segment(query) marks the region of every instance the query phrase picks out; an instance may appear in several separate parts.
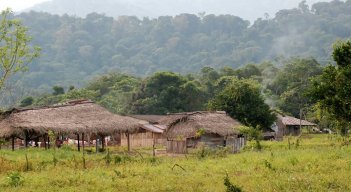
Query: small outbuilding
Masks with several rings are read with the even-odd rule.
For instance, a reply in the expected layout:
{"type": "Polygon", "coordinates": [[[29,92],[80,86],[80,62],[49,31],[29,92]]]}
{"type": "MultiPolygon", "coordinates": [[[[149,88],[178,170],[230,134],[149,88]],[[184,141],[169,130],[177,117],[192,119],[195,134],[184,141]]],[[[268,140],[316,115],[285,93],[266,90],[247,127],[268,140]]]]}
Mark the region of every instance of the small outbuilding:
{"type": "Polygon", "coordinates": [[[245,144],[245,139],[239,133],[238,129],[241,125],[241,123],[227,115],[224,111],[219,111],[211,112],[207,111],[199,111],[195,112],[191,112],[168,114],[167,116],[160,120],[160,123],[166,126],[165,136],[167,137],[167,153],[187,153],[189,148],[195,148],[201,145],[213,148],[221,146],[230,148],[232,152],[238,152],[245,144]]]}
{"type": "Polygon", "coordinates": [[[301,134],[301,130],[300,127],[316,127],[317,125],[308,121],[300,119],[290,116],[284,116],[279,114],[278,116],[277,114],[277,119],[276,123],[272,126],[272,129],[274,129],[277,141],[278,140],[282,140],[283,138],[283,136],[289,135],[293,136],[297,136],[301,134]]]}
{"type": "Polygon", "coordinates": [[[163,134],[166,128],[164,125],[159,125],[159,120],[163,118],[165,116],[163,115],[131,115],[131,117],[137,119],[148,122],[144,124],[140,125],[139,129],[133,133],[128,135],[129,134],[122,134],[121,137],[121,145],[123,146],[127,146],[129,141],[131,147],[155,147],[155,145],[166,145],[166,138],[163,134]]]}

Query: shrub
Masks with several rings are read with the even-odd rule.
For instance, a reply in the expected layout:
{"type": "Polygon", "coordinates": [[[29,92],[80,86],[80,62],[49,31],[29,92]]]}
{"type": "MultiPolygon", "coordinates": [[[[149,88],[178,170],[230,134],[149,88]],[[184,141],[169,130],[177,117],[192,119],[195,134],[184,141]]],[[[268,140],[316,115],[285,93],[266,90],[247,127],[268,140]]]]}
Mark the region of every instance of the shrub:
{"type": "Polygon", "coordinates": [[[264,163],[265,167],[271,170],[275,171],[275,169],[272,165],[272,163],[267,160],[264,160],[264,163]]]}
{"type": "Polygon", "coordinates": [[[117,170],[114,170],[114,172],[117,178],[126,178],[126,175],[122,174],[122,172],[117,170]]]}
{"type": "Polygon", "coordinates": [[[198,159],[205,159],[203,158],[207,157],[211,155],[211,149],[203,145],[200,145],[196,151],[195,154],[198,159]]]}
{"type": "Polygon", "coordinates": [[[111,163],[112,159],[111,155],[110,154],[109,150],[107,150],[107,153],[105,157],[104,158],[104,159],[106,163],[106,165],[109,165],[111,163]]]}
{"type": "Polygon", "coordinates": [[[114,157],[114,164],[118,164],[122,162],[123,160],[121,156],[117,155],[114,157]]]}
{"type": "Polygon", "coordinates": [[[227,156],[229,152],[229,148],[227,147],[223,147],[222,146],[218,147],[215,151],[215,156],[218,157],[227,157],[227,156]]]}
{"type": "Polygon", "coordinates": [[[17,187],[23,185],[24,179],[19,172],[11,172],[13,173],[9,173],[7,178],[8,180],[8,184],[13,187],[17,187]]]}
{"type": "Polygon", "coordinates": [[[298,164],[299,162],[297,158],[295,157],[293,157],[289,159],[290,164],[294,166],[298,164]]]}
{"type": "Polygon", "coordinates": [[[224,179],[224,184],[226,187],[226,192],[242,192],[242,189],[239,187],[231,183],[229,179],[228,174],[226,174],[226,177],[224,179]]]}

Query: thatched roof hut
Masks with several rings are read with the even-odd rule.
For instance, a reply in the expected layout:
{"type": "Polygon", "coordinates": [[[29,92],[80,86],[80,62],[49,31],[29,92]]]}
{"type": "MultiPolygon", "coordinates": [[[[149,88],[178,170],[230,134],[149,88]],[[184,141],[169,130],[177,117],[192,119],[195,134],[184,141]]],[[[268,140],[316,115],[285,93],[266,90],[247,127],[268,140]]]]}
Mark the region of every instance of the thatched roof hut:
{"type": "Polygon", "coordinates": [[[118,132],[132,132],[137,131],[141,124],[147,123],[144,121],[135,119],[135,118],[117,115],[111,113],[104,108],[91,101],[83,100],[78,100],[52,106],[48,106],[35,108],[16,108],[1,114],[0,129],[0,137],[8,137],[18,135],[26,131],[34,132],[40,134],[46,133],[50,130],[57,133],[92,133],[104,135],[107,135],[118,132]]]}
{"type": "Polygon", "coordinates": [[[210,112],[206,111],[196,111],[198,112],[176,113],[172,114],[168,114],[167,116],[160,120],[160,124],[167,125],[166,135],[168,138],[172,138],[181,137],[188,138],[195,137],[198,130],[203,129],[207,133],[212,134],[216,134],[222,136],[238,135],[239,133],[237,129],[235,129],[241,127],[241,123],[227,115],[225,112],[221,111],[210,112]]]}
{"type": "Polygon", "coordinates": [[[167,127],[165,134],[167,138],[167,146],[166,148],[168,153],[187,153],[187,148],[195,148],[202,145],[213,148],[220,146],[226,147],[229,146],[232,152],[236,152],[242,148],[245,145],[244,138],[240,137],[238,129],[241,125],[241,123],[232,118],[222,111],[209,112],[207,111],[198,111],[194,112],[169,114],[158,122],[167,127]]]}

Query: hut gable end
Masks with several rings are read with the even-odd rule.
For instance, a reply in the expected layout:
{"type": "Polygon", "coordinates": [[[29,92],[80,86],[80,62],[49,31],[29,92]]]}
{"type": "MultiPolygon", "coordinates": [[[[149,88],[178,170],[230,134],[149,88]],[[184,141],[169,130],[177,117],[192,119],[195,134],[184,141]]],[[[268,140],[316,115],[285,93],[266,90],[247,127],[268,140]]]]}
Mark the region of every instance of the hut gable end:
{"type": "Polygon", "coordinates": [[[200,111],[195,112],[179,113],[169,114],[164,118],[160,120],[160,124],[163,124],[167,126],[166,135],[169,138],[177,138],[181,137],[188,138],[196,137],[197,130],[203,129],[205,133],[218,135],[222,136],[237,135],[238,133],[237,128],[242,125],[237,121],[228,116],[225,112],[216,112],[200,111]]]}

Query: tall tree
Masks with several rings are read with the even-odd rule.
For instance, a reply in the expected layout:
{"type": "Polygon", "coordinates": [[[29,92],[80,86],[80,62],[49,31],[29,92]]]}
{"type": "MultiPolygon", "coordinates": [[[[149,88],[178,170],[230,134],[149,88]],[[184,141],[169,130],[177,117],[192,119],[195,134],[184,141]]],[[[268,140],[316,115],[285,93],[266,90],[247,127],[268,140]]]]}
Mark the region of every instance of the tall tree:
{"type": "Polygon", "coordinates": [[[347,134],[351,126],[351,83],[351,40],[344,42],[340,41],[334,44],[333,57],[337,65],[330,65],[326,67],[321,75],[313,79],[313,85],[310,90],[309,94],[314,101],[318,102],[319,106],[326,111],[338,122],[340,130],[343,135],[347,134]]]}
{"type": "Polygon", "coordinates": [[[312,58],[293,58],[285,62],[284,68],[279,71],[273,81],[268,87],[273,93],[279,97],[278,107],[284,111],[290,113],[298,118],[300,115],[300,111],[304,108],[312,105],[313,103],[309,102],[309,99],[305,95],[306,90],[310,83],[310,78],[315,76],[321,74],[322,68],[316,60],[312,58]]]}
{"type": "Polygon", "coordinates": [[[52,95],[60,95],[65,93],[64,88],[60,86],[53,86],[53,91],[52,95]]]}
{"type": "Polygon", "coordinates": [[[37,47],[31,47],[29,44],[31,39],[28,35],[28,31],[26,27],[22,25],[21,21],[16,19],[12,19],[12,12],[9,8],[1,12],[0,21],[0,90],[5,84],[6,80],[16,73],[20,71],[24,71],[27,69],[27,65],[35,58],[39,56],[40,49],[37,47]]]}
{"type": "Polygon", "coordinates": [[[223,110],[227,112],[230,116],[238,120],[244,124],[248,126],[255,127],[262,129],[266,129],[270,127],[273,123],[275,119],[275,116],[272,112],[267,104],[265,104],[264,100],[260,92],[260,87],[258,82],[250,79],[246,79],[240,80],[234,77],[231,82],[212,100],[209,103],[209,108],[212,110],[223,110]]]}
{"type": "Polygon", "coordinates": [[[153,75],[145,80],[140,89],[137,93],[135,102],[133,104],[133,112],[143,114],[164,114],[170,112],[179,112],[199,110],[202,109],[205,97],[203,97],[204,93],[199,83],[195,81],[191,81],[184,77],[180,75],[170,72],[158,72],[153,75]]]}

